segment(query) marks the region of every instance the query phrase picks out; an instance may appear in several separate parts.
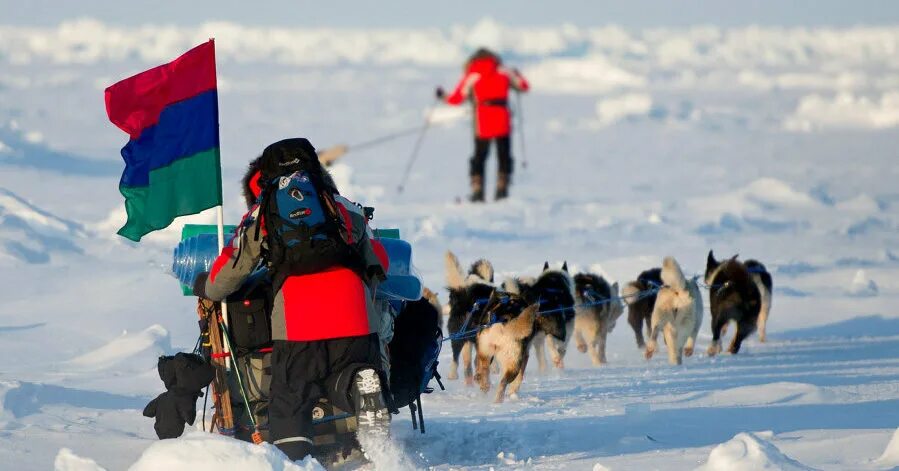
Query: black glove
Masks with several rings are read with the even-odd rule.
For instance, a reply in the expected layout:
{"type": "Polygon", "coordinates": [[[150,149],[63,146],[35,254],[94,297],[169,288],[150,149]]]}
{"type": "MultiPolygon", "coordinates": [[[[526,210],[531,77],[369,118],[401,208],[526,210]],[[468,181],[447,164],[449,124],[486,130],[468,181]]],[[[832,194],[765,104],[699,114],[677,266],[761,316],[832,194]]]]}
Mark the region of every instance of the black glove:
{"type": "Polygon", "coordinates": [[[196,418],[196,402],[198,395],[194,393],[188,394],[177,394],[171,391],[166,391],[148,403],[143,411],[143,415],[155,419],[154,428],[159,439],[177,438],[182,435],[186,424],[193,425],[196,418]]]}
{"type": "Polygon", "coordinates": [[[209,276],[209,272],[202,272],[197,275],[195,279],[192,287],[192,291],[193,295],[202,298],[206,298],[206,291],[205,293],[206,282],[209,276]]]}
{"type": "Polygon", "coordinates": [[[435,91],[435,95],[438,100],[443,100],[445,96],[445,92],[443,88],[441,87],[437,87],[435,91]]]}

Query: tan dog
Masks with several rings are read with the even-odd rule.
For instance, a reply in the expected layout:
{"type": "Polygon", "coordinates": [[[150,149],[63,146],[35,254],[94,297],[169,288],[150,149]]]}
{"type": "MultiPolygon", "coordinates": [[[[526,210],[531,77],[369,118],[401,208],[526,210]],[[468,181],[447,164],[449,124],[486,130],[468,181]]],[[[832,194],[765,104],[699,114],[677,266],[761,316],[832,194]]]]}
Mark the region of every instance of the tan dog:
{"type": "Polygon", "coordinates": [[[616,325],[616,321],[623,314],[623,307],[619,299],[619,290],[617,282],[611,285],[601,276],[590,273],[580,273],[574,276],[576,308],[574,331],[576,346],[580,352],[585,353],[589,350],[590,355],[593,365],[600,366],[606,364],[606,341],[608,335],[616,325]]]}
{"type": "Polygon", "coordinates": [[[651,317],[650,337],[646,345],[645,357],[650,360],[657,348],[657,339],[659,332],[663,332],[668,352],[669,363],[673,365],[682,364],[682,355],[691,356],[695,346],[696,337],[701,326],[703,311],[701,294],[695,280],[687,280],[676,260],[669,256],[664,259],[661,272],[661,277],[663,284],[658,293],[651,317]]]}
{"type": "Polygon", "coordinates": [[[535,332],[534,326],[538,305],[528,306],[521,296],[505,294],[493,295],[481,322],[486,328],[478,332],[476,340],[476,353],[477,357],[475,378],[484,394],[490,390],[490,366],[500,364],[501,374],[494,401],[498,403],[503,402],[507,386],[510,386],[510,397],[515,399],[522,382],[529,356],[529,348],[535,332]]]}

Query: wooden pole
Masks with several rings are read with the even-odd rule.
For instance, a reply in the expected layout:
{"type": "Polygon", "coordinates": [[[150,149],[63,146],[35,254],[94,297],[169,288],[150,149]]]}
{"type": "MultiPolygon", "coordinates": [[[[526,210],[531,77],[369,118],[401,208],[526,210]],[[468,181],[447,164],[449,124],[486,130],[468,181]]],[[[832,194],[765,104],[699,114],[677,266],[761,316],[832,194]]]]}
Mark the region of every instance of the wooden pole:
{"type": "Polygon", "coordinates": [[[215,424],[219,429],[220,433],[228,434],[234,430],[234,419],[231,402],[228,378],[228,370],[226,361],[229,357],[223,346],[222,334],[219,324],[219,319],[222,315],[220,303],[203,298],[198,298],[198,315],[206,321],[211,351],[211,363],[215,369],[215,377],[212,384],[213,388],[214,406],[216,410],[214,417],[215,424]]]}

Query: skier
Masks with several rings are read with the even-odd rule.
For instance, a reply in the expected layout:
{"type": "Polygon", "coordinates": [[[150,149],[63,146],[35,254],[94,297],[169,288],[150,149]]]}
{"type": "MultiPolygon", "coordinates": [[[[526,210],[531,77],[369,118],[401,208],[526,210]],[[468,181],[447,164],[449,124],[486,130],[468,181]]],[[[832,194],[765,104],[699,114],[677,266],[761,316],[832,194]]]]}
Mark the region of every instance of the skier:
{"type": "Polygon", "coordinates": [[[474,122],[474,154],[470,161],[471,194],[470,202],[484,202],[484,168],[491,141],[496,141],[498,160],[498,172],[495,199],[499,200],[507,198],[513,170],[513,161],[511,153],[511,128],[508,96],[510,87],[519,92],[527,92],[530,86],[523,76],[515,69],[504,69],[499,55],[487,49],[481,47],[467,61],[464,74],[453,92],[447,96],[441,86],[436,89],[436,98],[452,105],[459,105],[469,99],[475,109],[474,122]]]}
{"type": "Polygon", "coordinates": [[[269,146],[251,166],[261,169],[246,182],[261,202],[245,215],[236,235],[214,263],[208,276],[199,275],[194,286],[195,295],[218,301],[239,289],[262,261],[267,265],[272,275],[275,294],[272,312],[271,401],[269,407],[270,436],[273,442],[292,460],[298,460],[311,453],[314,441],[312,411],[319,398],[324,397],[343,410],[356,411],[358,436],[387,437],[390,417],[382,381],[380,350],[377,327],[370,325],[378,315],[373,310],[371,287],[385,278],[385,270],[373,247],[365,213],[361,207],[340,196],[333,181],[318,160],[314,147],[304,138],[282,140],[269,146]]]}

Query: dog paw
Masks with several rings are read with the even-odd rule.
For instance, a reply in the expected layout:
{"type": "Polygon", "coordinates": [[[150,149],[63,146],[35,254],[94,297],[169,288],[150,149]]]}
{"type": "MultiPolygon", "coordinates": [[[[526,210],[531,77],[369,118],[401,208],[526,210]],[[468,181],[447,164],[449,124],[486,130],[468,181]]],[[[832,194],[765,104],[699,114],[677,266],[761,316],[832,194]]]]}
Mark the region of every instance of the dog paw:
{"type": "Polygon", "coordinates": [[[472,377],[466,377],[465,380],[465,385],[469,387],[475,386],[474,385],[474,378],[472,377]]]}
{"type": "Polygon", "coordinates": [[[685,347],[683,352],[686,357],[690,357],[692,356],[694,351],[693,347],[685,347]]]}
{"type": "Polygon", "coordinates": [[[762,334],[759,336],[759,340],[761,343],[765,343],[766,341],[766,335],[762,334]]]}
{"type": "Polygon", "coordinates": [[[458,373],[457,371],[450,371],[448,375],[446,376],[448,380],[456,380],[459,378],[458,373]]]}
{"type": "Polygon", "coordinates": [[[582,344],[584,345],[577,345],[577,350],[582,353],[586,353],[588,348],[586,344],[582,344]]]}
{"type": "Polygon", "coordinates": [[[712,345],[708,348],[707,352],[708,356],[715,356],[720,350],[718,346],[716,345],[712,345]]]}
{"type": "Polygon", "coordinates": [[[644,351],[644,356],[646,360],[650,360],[653,356],[654,355],[654,351],[648,348],[644,351]]]}
{"type": "Polygon", "coordinates": [[[518,401],[519,399],[519,397],[517,393],[513,393],[509,395],[509,399],[514,401],[518,401]]]}
{"type": "Polygon", "coordinates": [[[553,361],[555,367],[558,369],[564,369],[564,362],[563,360],[553,361]]]}

